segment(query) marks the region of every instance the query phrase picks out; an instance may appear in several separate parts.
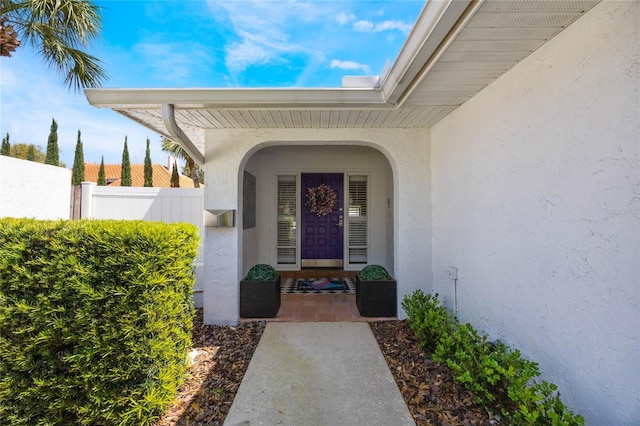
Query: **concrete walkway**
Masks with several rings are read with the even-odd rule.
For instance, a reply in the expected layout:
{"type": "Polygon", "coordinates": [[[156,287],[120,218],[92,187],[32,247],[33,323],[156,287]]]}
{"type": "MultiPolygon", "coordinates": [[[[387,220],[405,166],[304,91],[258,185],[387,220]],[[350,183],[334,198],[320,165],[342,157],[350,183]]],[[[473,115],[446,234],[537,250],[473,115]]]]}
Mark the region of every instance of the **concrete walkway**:
{"type": "Polygon", "coordinates": [[[224,426],[278,425],[304,426],[411,425],[415,424],[391,374],[368,324],[364,323],[282,323],[273,322],[268,323],[248,368],[225,422],[224,426]]]}

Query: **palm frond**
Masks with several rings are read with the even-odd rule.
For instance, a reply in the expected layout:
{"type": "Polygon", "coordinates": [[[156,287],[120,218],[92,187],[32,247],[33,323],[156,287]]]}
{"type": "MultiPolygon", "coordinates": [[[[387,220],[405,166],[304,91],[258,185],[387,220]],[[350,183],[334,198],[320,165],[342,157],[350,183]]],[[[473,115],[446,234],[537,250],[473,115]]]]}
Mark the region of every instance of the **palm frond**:
{"type": "Polygon", "coordinates": [[[76,90],[86,87],[100,87],[103,80],[108,77],[97,58],[81,50],[85,48],[90,40],[98,36],[102,27],[101,23],[100,8],[90,1],[78,0],[26,0],[16,1],[0,0],[0,15],[7,17],[7,22],[11,23],[20,35],[21,39],[35,47],[43,57],[45,61],[63,75],[65,85],[76,90]]]}
{"type": "Polygon", "coordinates": [[[46,42],[42,43],[40,53],[46,63],[64,76],[64,85],[71,88],[78,90],[84,87],[101,87],[101,81],[107,78],[105,71],[99,64],[100,62],[97,58],[82,51],[69,46],[54,39],[49,38],[46,42]]]}
{"type": "Polygon", "coordinates": [[[187,160],[188,155],[182,146],[174,141],[163,136],[161,141],[162,145],[162,151],[169,153],[169,154],[182,160],[187,160]]]}

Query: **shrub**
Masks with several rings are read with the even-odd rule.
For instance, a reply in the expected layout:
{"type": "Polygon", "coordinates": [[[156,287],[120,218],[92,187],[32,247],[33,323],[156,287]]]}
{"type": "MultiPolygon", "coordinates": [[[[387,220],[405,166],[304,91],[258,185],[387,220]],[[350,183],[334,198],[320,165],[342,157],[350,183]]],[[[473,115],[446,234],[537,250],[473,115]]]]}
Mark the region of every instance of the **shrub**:
{"type": "Polygon", "coordinates": [[[0,424],[23,425],[41,424],[118,425],[150,425],[172,400],[186,371],[193,312],[191,297],[194,275],[191,265],[197,253],[199,233],[193,225],[134,221],[40,221],[24,219],[0,219],[0,371],[0,424]]]}
{"type": "Polygon", "coordinates": [[[536,426],[563,426],[584,425],[584,420],[581,415],[576,415],[569,410],[561,401],[556,385],[543,381],[540,383],[534,381],[532,385],[518,390],[518,393],[512,396],[512,399],[516,400],[518,406],[516,410],[507,417],[512,424],[518,424],[536,426]]]}
{"type": "Polygon", "coordinates": [[[277,272],[272,266],[265,264],[256,264],[248,271],[246,279],[249,281],[269,281],[274,280],[277,276],[277,272]]]}
{"type": "Polygon", "coordinates": [[[510,351],[506,345],[499,341],[492,343],[488,341],[488,337],[485,333],[480,334],[469,324],[462,324],[455,328],[451,335],[445,336],[439,341],[433,359],[438,362],[445,362],[455,374],[455,380],[474,392],[479,403],[488,402],[506,412],[513,411],[516,402],[509,397],[518,389],[526,387],[532,377],[539,375],[538,365],[523,358],[518,350],[510,351]]]}
{"type": "Polygon", "coordinates": [[[363,268],[359,273],[362,280],[369,281],[389,280],[392,278],[388,272],[383,266],[379,265],[371,264],[373,265],[368,265],[363,268]]]}
{"type": "Polygon", "coordinates": [[[531,379],[539,375],[539,369],[537,363],[524,359],[518,350],[512,350],[502,342],[489,343],[487,334],[477,332],[470,324],[460,324],[450,311],[438,302],[438,295],[426,295],[419,290],[404,298],[402,304],[408,316],[408,323],[423,347],[430,350],[434,350],[433,361],[446,363],[454,373],[454,380],[474,392],[477,402],[501,413],[508,424],[540,426],[546,425],[561,426],[584,425],[584,419],[579,415],[573,414],[561,401],[555,385],[546,382],[538,383],[531,379]]]}
{"type": "Polygon", "coordinates": [[[455,316],[443,305],[439,303],[438,294],[432,295],[428,295],[419,290],[404,298],[401,304],[408,317],[408,322],[410,327],[423,347],[430,352],[434,351],[439,341],[452,333],[457,324],[455,316]]]}

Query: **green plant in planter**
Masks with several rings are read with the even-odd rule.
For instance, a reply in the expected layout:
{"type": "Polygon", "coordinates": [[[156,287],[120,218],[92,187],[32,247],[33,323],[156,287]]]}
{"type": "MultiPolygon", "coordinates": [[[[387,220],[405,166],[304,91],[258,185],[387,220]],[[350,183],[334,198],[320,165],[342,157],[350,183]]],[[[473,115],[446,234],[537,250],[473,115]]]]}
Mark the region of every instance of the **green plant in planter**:
{"type": "Polygon", "coordinates": [[[395,317],[397,314],[397,283],[383,266],[374,264],[365,266],[356,276],[356,305],[361,316],[366,317],[395,317]]]}
{"type": "Polygon", "coordinates": [[[270,281],[275,279],[277,275],[277,271],[271,266],[267,264],[256,264],[248,271],[246,279],[249,281],[270,281]]]}
{"type": "Polygon", "coordinates": [[[359,272],[360,276],[363,280],[370,281],[375,281],[388,280],[392,279],[389,273],[384,267],[380,265],[373,264],[366,266],[359,272]]]}
{"type": "Polygon", "coordinates": [[[276,316],[281,304],[281,275],[271,266],[267,264],[256,264],[248,272],[246,278],[240,281],[240,316],[244,318],[270,318],[276,316]]]}

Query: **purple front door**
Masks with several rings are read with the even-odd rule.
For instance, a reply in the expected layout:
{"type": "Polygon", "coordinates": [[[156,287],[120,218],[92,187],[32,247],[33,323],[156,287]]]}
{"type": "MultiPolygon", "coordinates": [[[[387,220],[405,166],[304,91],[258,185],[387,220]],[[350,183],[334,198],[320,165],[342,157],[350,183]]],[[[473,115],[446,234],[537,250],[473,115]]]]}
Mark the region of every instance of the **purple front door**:
{"type": "Polygon", "coordinates": [[[302,173],[301,178],[302,211],[301,246],[301,262],[303,267],[343,267],[343,225],[344,221],[343,208],[344,175],[340,173],[302,173]],[[307,189],[317,187],[323,183],[330,187],[335,193],[337,197],[333,210],[328,215],[320,215],[311,211],[311,207],[307,205],[307,189]]]}

